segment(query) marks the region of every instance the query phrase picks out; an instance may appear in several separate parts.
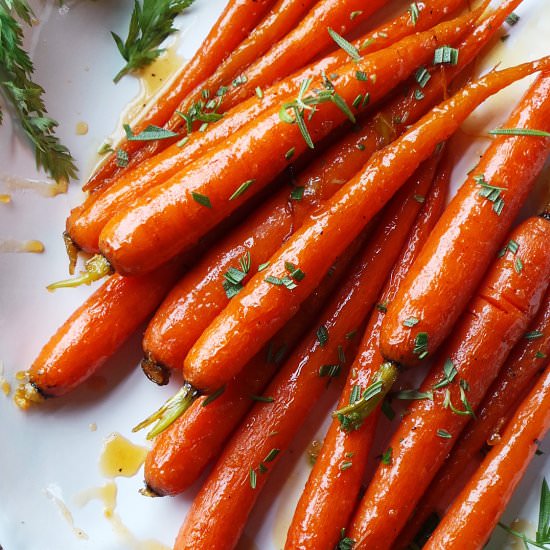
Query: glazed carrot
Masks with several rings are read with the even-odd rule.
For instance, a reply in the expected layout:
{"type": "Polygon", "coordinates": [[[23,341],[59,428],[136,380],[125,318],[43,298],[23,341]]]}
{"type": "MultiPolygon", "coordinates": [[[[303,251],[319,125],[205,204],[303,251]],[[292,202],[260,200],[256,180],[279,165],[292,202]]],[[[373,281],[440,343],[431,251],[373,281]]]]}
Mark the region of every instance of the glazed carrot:
{"type": "Polygon", "coordinates": [[[400,534],[396,548],[406,548],[429,518],[434,514],[442,516],[457,495],[462,489],[467,478],[472,474],[482,461],[487,448],[491,448],[502,440],[501,433],[515,411],[518,404],[529,391],[541,369],[547,365],[550,354],[550,292],[547,293],[542,306],[527,332],[514,348],[498,377],[489,389],[485,398],[477,413],[476,421],[468,425],[450,456],[437,474],[405,528],[400,534]]]}
{"type": "Polygon", "coordinates": [[[545,294],[550,278],[550,221],[540,216],[528,219],[509,235],[519,246],[516,256],[510,254],[496,260],[453,331],[446,345],[421,386],[418,394],[391,440],[392,456],[390,464],[380,464],[355,514],[348,536],[357,542],[354,548],[376,550],[390,548],[417,503],[480,403],[514,345],[523,335],[529,323],[536,313],[545,294]],[[523,264],[518,270],[518,257],[523,264]]]}
{"type": "MultiPolygon", "coordinates": [[[[140,132],[150,125],[162,126],[172,115],[179,104],[188,93],[198,84],[214,72],[217,67],[251,31],[261,20],[276,0],[230,0],[222,13],[193,57],[186,65],[173,83],[154,104],[150,106],[140,122],[134,127],[134,131],[140,132]]],[[[100,188],[107,182],[118,175],[123,169],[117,162],[117,155],[113,152],[97,170],[83,188],[86,191],[94,191],[100,188]]],[[[119,147],[127,152],[131,160],[133,151],[140,147],[141,142],[128,141],[124,140],[119,147]]]]}
{"type": "MultiPolygon", "coordinates": [[[[83,204],[73,209],[67,221],[67,231],[74,243],[87,252],[99,252],[99,235],[104,226],[115,214],[124,209],[145,192],[166,180],[201,156],[210,148],[222,142],[251,120],[255,119],[260,113],[281,102],[283,98],[292,93],[296,94],[304,79],[318,76],[324,72],[330,74],[347,60],[345,52],[339,50],[264,91],[262,98],[253,97],[227,112],[219,122],[209,125],[205,132],[193,132],[185,143],[179,141],[153,157],[146,159],[145,155],[153,154],[152,148],[162,149],[169,140],[159,140],[136,152],[133,156],[143,155],[143,162],[130,171],[126,171],[110,186],[103,191],[90,195],[83,204]]],[[[385,48],[411,33],[410,14],[407,12],[372,32],[368,33],[353,43],[363,55],[385,48]]],[[[414,30],[425,30],[463,2],[458,0],[448,2],[433,0],[429,3],[420,4],[420,11],[414,30]]],[[[411,101],[421,109],[428,101],[419,102],[411,96],[411,101]]],[[[458,66],[464,66],[466,57],[461,54],[458,66]]],[[[481,27],[488,28],[485,21],[481,27]]]]}
{"type": "MultiPolygon", "coordinates": [[[[373,155],[362,171],[339,190],[313,218],[302,226],[271,259],[270,266],[262,273],[254,276],[200,337],[185,359],[184,376],[196,388],[213,390],[235,375],[251,356],[276,332],[298,305],[316,285],[333,260],[357,235],[364,223],[368,222],[416,168],[420,162],[431,154],[437,144],[449,137],[466,117],[482,100],[511,82],[533,71],[548,68],[550,57],[541,60],[490,74],[466,86],[454,96],[442,103],[409,129],[403,136],[373,155]],[[307,276],[294,288],[272,283],[290,275],[286,267],[289,263],[298,266],[307,276]]],[[[538,97],[538,104],[549,100],[538,97]]],[[[492,203],[483,204],[490,210],[492,203]]]]}
{"type": "Polygon", "coordinates": [[[95,372],[149,316],[162,300],[183,270],[181,263],[175,261],[147,276],[131,278],[125,278],[115,274],[111,277],[78,308],[42,349],[39,355],[27,372],[29,383],[19,391],[20,397],[36,398],[61,396],[72,390],[95,372]]]}
{"type": "MultiPolygon", "coordinates": [[[[550,148],[550,138],[511,135],[497,137],[457,194],[437,225],[421,255],[415,263],[396,299],[389,309],[382,328],[381,349],[385,357],[405,365],[417,364],[419,360],[415,347],[415,340],[420,332],[427,334],[429,339],[428,350],[432,354],[447,335],[481,278],[533,186],[535,178],[546,161],[550,148]],[[419,318],[419,323],[406,332],[402,330],[403,321],[411,317],[419,318]],[[502,188],[494,190],[495,199],[487,198],[493,187],[502,188]],[[487,212],[488,204],[493,207],[487,212]]],[[[508,128],[522,127],[550,131],[550,77],[540,77],[537,85],[531,88],[506,124],[508,128]]]]}
{"type": "Polygon", "coordinates": [[[537,449],[537,442],[542,440],[550,427],[550,368],[547,368],[527,398],[523,402],[506,429],[501,440],[491,451],[456,500],[425,546],[425,550],[458,550],[464,548],[464,541],[468,540],[468,548],[472,550],[480,549],[484,546],[525,472],[537,449]]]}
{"type": "Polygon", "coordinates": [[[457,38],[469,28],[475,15],[470,15],[435,27],[430,31],[405,38],[395,45],[345,65],[333,77],[334,83],[325,79],[303,82],[297,98],[278,107],[270,109],[175,176],[139,198],[130,209],[117,215],[104,227],[100,237],[100,249],[119,273],[134,274],[150,270],[191,245],[205,231],[217,224],[264,186],[288,164],[289,151],[293,150],[296,158],[308,148],[350,117],[355,119],[347,104],[355,111],[363,109],[367,92],[371,103],[381,98],[419,63],[431,59],[435,47],[457,38]],[[307,114],[313,103],[316,109],[313,116],[307,114]]]}
{"type": "Polygon", "coordinates": [[[430,185],[429,172],[433,175],[433,162],[427,162],[410,181],[412,185],[398,194],[384,213],[376,232],[360,254],[343,286],[327,305],[320,317],[318,326],[309,332],[267,388],[263,395],[273,399],[270,403],[259,403],[255,405],[231,439],[193,504],[174,547],[178,550],[202,547],[229,550],[236,544],[250,512],[273,466],[272,461],[285,450],[330,380],[345,364],[345,349],[350,341],[350,332],[359,330],[378,294],[407,237],[408,232],[421,206],[414,198],[414,194],[426,192],[430,185]]]}
{"type": "MultiPolygon", "coordinates": [[[[329,428],[321,449],[296,508],[287,536],[285,548],[294,550],[333,548],[337,545],[342,530],[348,523],[357,501],[379,414],[378,410],[362,422],[359,418],[351,428],[344,428],[339,419],[335,418],[329,428]],[[343,469],[342,464],[352,464],[349,468],[343,469]]],[[[379,330],[384,314],[384,306],[394,298],[397,289],[445,206],[451,167],[447,162],[437,176],[424,204],[418,215],[410,235],[395,264],[379,300],[380,307],[373,310],[339,402],[338,410],[361,400],[356,397],[352,398],[358,391],[360,396],[374,381],[384,362],[378,348],[379,330]]]]}
{"type": "Polygon", "coordinates": [[[226,385],[221,394],[213,400],[208,397],[199,397],[188,410],[157,436],[145,462],[144,475],[147,488],[156,495],[174,495],[182,492],[195,482],[210,462],[220,455],[224,443],[239,424],[254,402],[251,396],[261,395],[277,369],[292,350],[304,332],[310,328],[327,299],[337,286],[359,248],[364,237],[357,240],[344,254],[310,297],[302,306],[296,316],[287,323],[262,351],[252,359],[240,375],[226,385]]]}

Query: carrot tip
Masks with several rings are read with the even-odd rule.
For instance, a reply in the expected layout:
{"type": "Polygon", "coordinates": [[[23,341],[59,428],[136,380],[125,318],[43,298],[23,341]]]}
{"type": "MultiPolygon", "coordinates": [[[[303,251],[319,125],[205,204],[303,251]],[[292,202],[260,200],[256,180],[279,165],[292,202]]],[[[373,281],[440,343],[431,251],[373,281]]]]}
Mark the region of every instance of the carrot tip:
{"type": "Polygon", "coordinates": [[[185,383],[179,391],[165,402],[158,410],[134,427],[131,431],[136,432],[156,422],[155,426],[146,436],[149,440],[154,438],[167,428],[189,408],[199,395],[199,392],[188,383],[185,383]]]}
{"type": "Polygon", "coordinates": [[[363,392],[362,396],[353,403],[338,410],[332,413],[333,418],[337,418],[340,422],[341,426],[344,431],[351,431],[359,429],[364,421],[377,407],[391,389],[397,378],[399,372],[397,363],[389,361],[382,364],[376,375],[372,384],[363,392]]]}
{"type": "Polygon", "coordinates": [[[81,273],[81,275],[77,277],[56,282],[51,284],[46,287],[48,291],[53,291],[59,288],[64,288],[77,287],[84,284],[88,285],[112,273],[114,271],[106,258],[100,255],[95,255],[86,262],[86,271],[81,273]]]}
{"type": "Polygon", "coordinates": [[[22,410],[28,410],[33,405],[43,402],[45,398],[31,382],[25,382],[18,386],[14,394],[13,400],[17,407],[18,407],[22,410]]]}
{"type": "Polygon", "coordinates": [[[145,486],[137,491],[143,496],[145,496],[151,498],[156,498],[162,496],[157,493],[146,483],[145,486]]]}
{"type": "Polygon", "coordinates": [[[63,234],[63,238],[67,254],[69,261],[69,274],[73,276],[78,256],[79,248],[66,230],[63,234]]]}
{"type": "Polygon", "coordinates": [[[150,354],[148,354],[141,360],[141,367],[144,373],[149,380],[160,386],[168,384],[170,377],[171,372],[167,367],[157,362],[152,358],[150,354]]]}

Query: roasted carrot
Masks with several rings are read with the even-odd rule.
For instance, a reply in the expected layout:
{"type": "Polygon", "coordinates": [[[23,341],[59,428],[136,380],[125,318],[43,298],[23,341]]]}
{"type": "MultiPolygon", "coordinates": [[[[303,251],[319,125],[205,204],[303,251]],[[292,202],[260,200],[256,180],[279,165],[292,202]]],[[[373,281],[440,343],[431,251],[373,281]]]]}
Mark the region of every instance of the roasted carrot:
{"type": "Polygon", "coordinates": [[[359,330],[397,257],[421,204],[414,199],[414,194],[425,193],[431,183],[426,171],[434,171],[429,161],[411,180],[411,187],[401,191],[384,213],[377,230],[350,270],[347,281],[327,305],[320,317],[318,326],[307,334],[264,393],[272,402],[256,404],[231,439],[193,504],[175,545],[176,550],[203,547],[228,550],[236,544],[252,507],[273,466],[272,462],[278,454],[286,449],[330,379],[346,365],[345,350],[350,341],[350,332],[359,330]]]}
{"type": "MultiPolygon", "coordinates": [[[[170,118],[181,101],[194,87],[214,72],[217,67],[251,31],[261,20],[275,2],[275,0],[230,0],[206,38],[191,60],[187,64],[174,82],[154,104],[150,106],[140,122],[134,126],[134,132],[140,132],[150,125],[162,126],[170,118]]],[[[94,191],[100,188],[107,182],[117,176],[124,168],[118,165],[116,153],[112,153],[96,171],[83,188],[86,191],[94,191]]],[[[132,165],[132,153],[143,143],[124,140],[119,147],[128,153],[130,161],[128,167],[132,165]]]]}
{"type": "Polygon", "coordinates": [[[239,424],[254,402],[254,396],[261,395],[274,374],[306,330],[310,328],[327,299],[339,283],[357,252],[364,237],[360,237],[339,259],[317,289],[302,306],[296,316],[287,323],[262,351],[258,353],[238,376],[219,391],[216,397],[199,397],[188,410],[157,436],[145,462],[144,475],[147,488],[156,495],[174,495],[182,492],[198,479],[207,465],[220,454],[224,443],[239,424]]]}
{"type": "MultiPolygon", "coordinates": [[[[428,350],[432,354],[448,334],[477,285],[533,186],[536,176],[546,161],[550,148],[550,138],[513,135],[497,137],[455,197],[437,225],[426,246],[412,268],[398,295],[388,310],[382,329],[381,348],[385,357],[405,365],[417,364],[419,360],[415,345],[419,333],[427,334],[429,339],[428,350]],[[403,330],[403,321],[411,317],[417,318],[420,322],[409,330],[403,330]]],[[[531,88],[506,124],[508,128],[523,127],[550,131],[550,77],[541,77],[537,85],[531,88]]]]}
{"type": "MultiPolygon", "coordinates": [[[[424,547],[427,550],[459,550],[464,548],[464,541],[468,541],[468,549],[475,550],[483,548],[537,450],[537,442],[542,440],[550,427],[550,368],[546,368],[544,373],[528,396],[523,402],[506,429],[500,442],[495,445],[454,503],[424,547]]],[[[548,538],[542,532],[541,537],[548,538]]]]}
{"type": "MultiPolygon", "coordinates": [[[[302,226],[271,259],[270,266],[262,273],[254,276],[200,337],[185,359],[184,376],[195,387],[211,391],[235,375],[246,362],[282,325],[299,304],[317,284],[334,259],[357,235],[362,228],[404,182],[422,160],[430,155],[438,143],[448,138],[469,113],[484,99],[511,82],[536,70],[547,69],[550,64],[550,57],[491,74],[466,86],[454,96],[443,102],[414,125],[400,138],[373,155],[362,171],[339,190],[313,218],[302,226]],[[288,264],[297,265],[307,276],[290,290],[283,284],[274,284],[289,276],[288,264]]],[[[549,99],[537,97],[539,104],[549,99]]]]}
{"type": "MultiPolygon", "coordinates": [[[[304,79],[318,76],[324,72],[329,74],[346,61],[346,53],[340,50],[264,91],[261,98],[255,96],[227,112],[219,122],[209,125],[204,132],[194,132],[184,140],[147,159],[143,156],[143,162],[132,170],[124,172],[113,184],[101,192],[91,194],[83,204],[73,209],[67,221],[67,231],[74,243],[87,252],[99,252],[99,235],[108,220],[144,193],[167,179],[204,154],[209,148],[222,142],[248,122],[292,93],[296,94],[304,79]]],[[[385,48],[411,33],[410,16],[409,12],[354,41],[354,46],[364,55],[385,48]]],[[[422,4],[414,30],[425,30],[463,2],[458,0],[448,2],[433,0],[429,3],[422,4]]],[[[421,110],[429,101],[419,102],[411,96],[411,102],[421,110]]],[[[151,147],[138,150],[134,156],[152,154],[151,147]]],[[[168,140],[159,140],[153,143],[156,150],[164,147],[168,140]]],[[[463,67],[467,58],[462,50],[458,66],[463,67]]],[[[440,91],[431,80],[429,86],[440,91]]],[[[485,21],[481,27],[488,28],[485,21]]],[[[481,37],[475,37],[479,43],[481,37]]],[[[408,119],[412,120],[412,113],[408,119]]]]}
{"type": "Polygon", "coordinates": [[[516,256],[510,254],[496,260],[451,334],[450,338],[417,393],[411,395],[414,401],[389,443],[393,451],[390,464],[380,464],[357,510],[348,534],[356,543],[356,549],[381,549],[390,548],[417,503],[480,403],[514,345],[523,335],[529,323],[536,313],[545,294],[550,278],[550,221],[540,216],[529,218],[509,235],[519,246],[516,256]],[[518,270],[518,258],[523,264],[518,270]]]}
{"type": "Polygon", "coordinates": [[[527,332],[514,348],[498,377],[489,389],[483,402],[476,414],[478,419],[468,425],[453,450],[451,455],[437,474],[397,541],[397,548],[406,548],[433,514],[441,517],[462,489],[467,479],[482,462],[485,452],[501,441],[501,434],[516,409],[518,404],[527,394],[539,373],[548,363],[550,352],[550,292],[547,293],[542,306],[527,332]]]}
{"type": "Polygon", "coordinates": [[[435,47],[456,39],[470,28],[475,14],[435,26],[432,30],[403,39],[395,45],[345,65],[333,77],[334,83],[326,78],[303,82],[297,97],[284,103],[282,107],[270,109],[168,181],[156,187],[138,199],[130,209],[117,215],[104,227],[100,237],[100,248],[116,270],[123,274],[135,274],[150,270],[191,245],[205,231],[217,224],[270,181],[288,164],[288,154],[291,149],[297,157],[348,118],[356,119],[348,104],[357,112],[365,108],[365,98],[370,98],[371,103],[381,98],[420,63],[431,59],[435,47]]]}
{"type": "Polygon", "coordinates": [[[361,397],[365,389],[375,382],[376,376],[385,361],[378,350],[379,330],[384,314],[385,305],[393,299],[397,289],[445,206],[450,176],[450,164],[446,162],[444,167],[440,167],[438,174],[414,225],[379,299],[380,306],[373,310],[339,402],[338,409],[355,405],[357,417],[352,426],[346,426],[336,417],[329,428],[321,449],[296,508],[287,536],[285,548],[294,550],[303,549],[333,548],[337,545],[342,528],[346,527],[356,504],[362,481],[379,414],[378,410],[363,422],[360,415],[361,397]],[[350,463],[351,467],[343,469],[341,465],[350,463]]]}
{"type": "Polygon", "coordinates": [[[122,277],[116,274],[111,277],[78,308],[42,349],[39,355],[27,372],[28,382],[19,391],[19,398],[39,399],[43,397],[55,397],[63,395],[73,389],[94,373],[122,344],[154,310],[180,275],[183,267],[179,262],[174,261],[148,276],[129,278],[122,277]]]}

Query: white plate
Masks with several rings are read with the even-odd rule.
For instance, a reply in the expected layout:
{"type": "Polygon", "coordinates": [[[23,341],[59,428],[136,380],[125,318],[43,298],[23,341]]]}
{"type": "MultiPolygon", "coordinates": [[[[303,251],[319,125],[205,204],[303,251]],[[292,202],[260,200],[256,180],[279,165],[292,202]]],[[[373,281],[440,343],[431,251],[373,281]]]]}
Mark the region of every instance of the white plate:
{"type": "MultiPolygon", "coordinates": [[[[148,382],[136,366],[140,355],[140,341],[137,335],[100,372],[108,384],[101,392],[86,385],[71,395],[24,414],[15,408],[10,399],[0,396],[0,442],[0,544],[6,550],[153,549],[171,545],[196,489],[178,498],[149,499],[137,494],[142,482],[141,472],[132,478],[116,478],[118,493],[116,512],[128,530],[126,534],[103,514],[101,502],[93,501],[81,508],[74,500],[81,491],[106,484],[97,466],[104,438],[117,431],[137,443],[145,444],[144,436],[131,434],[131,427],[175,391],[175,385],[160,389],[148,382]],[[47,494],[56,494],[73,514],[74,524],[88,535],[88,541],[77,538],[59,507],[47,494]],[[95,422],[97,431],[89,430],[95,422]],[[160,541],[157,545],[145,539],[160,541]]],[[[125,32],[132,2],[73,2],[60,9],[54,0],[34,4],[41,23],[27,32],[27,43],[36,66],[36,79],[46,88],[49,113],[60,122],[59,135],[75,155],[83,177],[88,173],[95,151],[113,130],[121,110],[138,91],[136,80],[126,77],[116,86],[111,79],[122,64],[108,31],[125,32]],[[82,120],[90,126],[87,135],[76,135],[75,127],[82,120]]],[[[67,263],[61,236],[67,212],[83,198],[77,183],[71,184],[69,193],[48,199],[33,191],[13,191],[11,205],[0,204],[0,238],[39,239],[46,245],[44,254],[0,254],[0,359],[4,362],[6,376],[14,386],[14,373],[27,367],[54,331],[93,289],[85,288],[47,293],[45,285],[66,276],[67,263]]],[[[331,405],[328,396],[308,423],[271,478],[247,526],[244,546],[275,550],[283,544],[285,530],[309,470],[303,452],[313,437],[322,438],[325,413],[331,405]]],[[[525,0],[518,11],[522,19],[512,30],[507,42],[495,41],[493,50],[478,67],[479,73],[501,60],[503,67],[549,53],[550,7],[547,0],[525,0]]],[[[0,131],[0,191],[6,188],[4,175],[43,177],[36,173],[32,153],[8,115],[0,131]]],[[[178,22],[184,30],[179,49],[189,59],[221,10],[225,0],[199,0],[178,22]]],[[[546,456],[536,457],[507,511],[506,522],[518,516],[536,521],[540,481],[549,464],[546,456]]],[[[485,104],[465,125],[470,132],[492,127],[503,121],[529,82],[525,81],[513,86],[485,104]]],[[[479,140],[467,147],[454,175],[455,189],[487,143],[479,140]]],[[[490,548],[503,548],[505,537],[500,533],[490,548]]]]}

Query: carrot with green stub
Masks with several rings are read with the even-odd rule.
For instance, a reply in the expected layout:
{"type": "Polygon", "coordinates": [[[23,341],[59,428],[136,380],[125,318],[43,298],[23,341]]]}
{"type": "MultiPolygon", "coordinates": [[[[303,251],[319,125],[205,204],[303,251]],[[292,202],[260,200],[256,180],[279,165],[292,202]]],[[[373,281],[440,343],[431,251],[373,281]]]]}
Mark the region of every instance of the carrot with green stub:
{"type": "MultiPolygon", "coordinates": [[[[419,213],[406,243],[394,266],[375,309],[371,315],[355,360],[351,367],[338,407],[342,412],[336,412],[297,506],[287,536],[285,548],[299,550],[337,547],[342,529],[346,527],[357,501],[379,414],[378,410],[364,420],[361,413],[363,392],[379,387],[376,377],[385,362],[378,349],[379,330],[386,304],[393,298],[397,289],[445,206],[451,167],[448,161],[438,168],[438,173],[419,213]]],[[[416,196],[416,200],[424,200],[424,196],[416,196]]]]}
{"type": "Polygon", "coordinates": [[[263,394],[268,402],[256,404],[234,434],[195,500],[175,544],[177,550],[201,547],[228,550],[236,544],[250,512],[274,465],[275,460],[288,446],[330,380],[344,370],[348,362],[346,350],[361,327],[400,251],[421,205],[414,197],[415,194],[425,194],[431,183],[430,177],[434,171],[433,161],[429,161],[411,180],[411,186],[401,191],[393,200],[377,225],[377,229],[352,266],[343,285],[326,306],[319,318],[318,325],[309,331],[263,394]]]}
{"type": "MultiPolygon", "coordinates": [[[[292,93],[297,93],[304,79],[318,76],[324,72],[328,74],[347,61],[347,55],[343,50],[339,50],[263,91],[260,97],[254,96],[225,113],[222,119],[199,132],[194,132],[190,135],[149,158],[145,156],[162,149],[171,140],[158,140],[134,153],[143,156],[143,162],[134,168],[121,174],[117,181],[104,190],[89,196],[83,204],[73,209],[67,220],[67,232],[74,243],[80,248],[88,252],[99,252],[99,235],[104,226],[115,214],[124,209],[145,192],[166,180],[204,154],[206,150],[222,142],[251,120],[292,93]]],[[[406,12],[388,23],[354,41],[353,45],[363,55],[385,48],[411,33],[413,29],[418,31],[425,30],[462,4],[462,0],[447,2],[435,0],[419,5],[419,14],[414,27],[411,27],[410,13],[406,12]]],[[[467,55],[461,54],[458,65],[463,68],[467,55]]],[[[488,28],[486,21],[480,27],[488,28]]],[[[480,42],[481,36],[475,39],[480,42]]]]}
{"type": "MultiPolygon", "coordinates": [[[[149,125],[162,126],[168,121],[183,98],[197,85],[214,72],[217,67],[251,31],[261,20],[275,2],[275,0],[230,0],[206,38],[193,57],[185,66],[171,85],[153,105],[149,106],[140,123],[134,126],[134,132],[139,133],[149,125]]],[[[83,187],[84,191],[95,191],[117,176],[124,169],[117,160],[117,153],[113,152],[97,170],[83,187]]],[[[133,153],[143,143],[125,140],[119,147],[129,155],[130,167],[133,153]]]]}
{"type": "Polygon", "coordinates": [[[355,120],[355,114],[365,109],[367,103],[377,101],[411,72],[418,64],[432,59],[436,47],[457,39],[471,27],[478,14],[473,14],[436,26],[432,30],[403,39],[393,46],[348,63],[329,77],[303,81],[297,96],[286,100],[281,107],[270,109],[175,176],[142,196],[127,210],[115,216],[103,229],[100,236],[100,249],[115,269],[122,274],[138,274],[152,269],[190,246],[206,231],[216,225],[261,189],[287,166],[289,150],[293,150],[296,158],[346,120],[355,120]]]}
{"type": "Polygon", "coordinates": [[[156,495],[174,495],[182,492],[198,479],[207,465],[220,454],[225,442],[264,390],[278,368],[293,349],[298,340],[313,324],[319,312],[342,278],[367,235],[358,238],[336,263],[315,291],[302,306],[300,310],[270,342],[267,346],[256,355],[236,378],[210,396],[201,396],[180,416],[167,426],[185,406],[189,396],[184,393],[180,410],[171,401],[167,416],[162,412],[154,429],[148,434],[148,438],[155,436],[153,446],[147,455],[144,468],[144,477],[148,491],[156,495]]]}
{"type": "MultiPolygon", "coordinates": [[[[270,266],[262,273],[254,276],[200,337],[185,359],[184,376],[194,387],[211,391],[235,375],[246,362],[279,328],[318,283],[320,277],[339,253],[356,237],[362,226],[370,220],[404,182],[422,160],[430,155],[438,143],[448,138],[473,109],[487,97],[520,78],[539,70],[547,70],[550,66],[550,58],[546,58],[501,71],[495,71],[471,83],[427,114],[401,137],[374,155],[360,172],[339,190],[314,217],[302,226],[270,260],[270,266]],[[285,283],[292,276],[286,267],[290,264],[295,265],[307,275],[289,289],[285,283]]],[[[538,95],[536,105],[544,110],[543,99],[538,95]]],[[[481,205],[491,210],[492,203],[487,201],[481,205]]]]}
{"type": "MultiPolygon", "coordinates": [[[[521,338],[538,310],[547,290],[550,279],[550,220],[543,215],[528,219],[508,236],[518,244],[517,254],[508,253],[494,262],[474,297],[455,326],[451,335],[420,388],[402,393],[397,396],[412,400],[410,408],[388,444],[392,450],[390,463],[379,465],[356,512],[347,534],[355,543],[354,548],[378,550],[393,548],[393,543],[417,503],[449,453],[469,420],[475,417],[475,412],[513,347],[521,338]],[[522,268],[518,270],[518,261],[522,262],[522,268]]],[[[405,329],[416,322],[412,318],[405,329]]]]}
{"type": "MultiPolygon", "coordinates": [[[[544,438],[550,427],[550,367],[547,367],[538,382],[520,406],[503,434],[501,441],[495,445],[453,504],[424,547],[427,550],[462,550],[466,539],[470,550],[477,550],[483,548],[522,478],[537,449],[537,443],[544,438]]],[[[524,534],[513,530],[512,533],[521,540],[527,549],[531,543],[534,547],[545,548],[550,541],[550,519],[548,515],[548,487],[546,479],[543,484],[536,540],[530,539],[524,534]]]]}
{"type": "MultiPolygon", "coordinates": [[[[466,478],[473,473],[482,461],[487,451],[499,444],[502,439],[502,433],[516,409],[518,404],[526,395],[534,383],[538,374],[545,368],[550,359],[550,292],[547,292],[541,308],[526,332],[513,350],[498,377],[489,389],[485,398],[476,414],[477,419],[469,424],[447,460],[434,479],[396,543],[396,548],[407,548],[411,541],[424,531],[423,527],[434,517],[441,517],[464,486],[466,478]]],[[[514,241],[506,245],[505,253],[511,248],[510,253],[516,250],[514,241]]]]}

